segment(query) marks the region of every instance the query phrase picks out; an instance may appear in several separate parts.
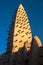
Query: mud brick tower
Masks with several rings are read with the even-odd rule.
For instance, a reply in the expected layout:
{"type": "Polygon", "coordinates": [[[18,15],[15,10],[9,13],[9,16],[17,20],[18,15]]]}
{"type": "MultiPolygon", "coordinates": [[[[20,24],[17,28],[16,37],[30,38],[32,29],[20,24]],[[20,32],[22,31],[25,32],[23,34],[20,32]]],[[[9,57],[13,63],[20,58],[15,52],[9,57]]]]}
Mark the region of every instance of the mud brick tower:
{"type": "Polygon", "coordinates": [[[7,46],[7,48],[6,53],[5,53],[1,55],[0,56],[0,65],[43,65],[43,49],[42,44],[39,38],[37,37],[39,36],[36,36],[32,37],[32,34],[29,21],[28,17],[24,8],[22,5],[23,4],[20,4],[16,12],[16,14],[13,20],[12,21],[11,26],[10,24],[10,28],[8,32],[7,46]]]}

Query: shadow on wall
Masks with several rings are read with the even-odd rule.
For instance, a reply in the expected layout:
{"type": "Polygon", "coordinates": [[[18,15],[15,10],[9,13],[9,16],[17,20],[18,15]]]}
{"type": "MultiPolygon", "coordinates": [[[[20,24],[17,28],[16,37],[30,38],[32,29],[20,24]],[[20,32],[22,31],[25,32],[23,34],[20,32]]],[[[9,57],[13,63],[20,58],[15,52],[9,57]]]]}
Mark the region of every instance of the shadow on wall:
{"type": "Polygon", "coordinates": [[[27,50],[25,53],[25,45],[24,47],[19,49],[18,52],[14,53],[10,53],[10,51],[8,54],[8,52],[0,56],[0,65],[37,65],[35,64],[39,65],[39,58],[38,51],[39,47],[37,42],[35,38],[33,38],[31,45],[32,43],[31,48],[31,50],[27,52],[27,50]]]}
{"type": "Polygon", "coordinates": [[[39,54],[38,51],[39,53],[39,48],[42,47],[42,44],[40,40],[37,36],[34,36],[33,41],[32,39],[31,51],[31,56],[30,65],[39,65],[39,54]]]}
{"type": "MultiPolygon", "coordinates": [[[[8,32],[8,37],[7,42],[8,40],[7,45],[7,51],[5,52],[9,53],[12,53],[13,44],[13,40],[14,30],[15,24],[15,20],[16,16],[15,18],[16,14],[15,13],[15,15],[11,24],[9,28],[10,28],[8,32]]],[[[17,13],[17,10],[16,11],[17,13]]]]}
{"type": "Polygon", "coordinates": [[[0,56],[0,65],[27,65],[25,64],[29,65],[30,58],[30,54],[31,52],[30,51],[25,53],[24,49],[25,51],[25,47],[22,48],[17,51],[19,52],[13,53],[12,52],[10,56],[10,53],[6,53],[0,56]]]}
{"type": "Polygon", "coordinates": [[[27,65],[25,64],[29,65],[30,54],[30,50],[29,52],[25,52],[25,45],[24,47],[18,50],[18,52],[14,53],[12,53],[11,62],[13,63],[10,65],[27,65]]]}

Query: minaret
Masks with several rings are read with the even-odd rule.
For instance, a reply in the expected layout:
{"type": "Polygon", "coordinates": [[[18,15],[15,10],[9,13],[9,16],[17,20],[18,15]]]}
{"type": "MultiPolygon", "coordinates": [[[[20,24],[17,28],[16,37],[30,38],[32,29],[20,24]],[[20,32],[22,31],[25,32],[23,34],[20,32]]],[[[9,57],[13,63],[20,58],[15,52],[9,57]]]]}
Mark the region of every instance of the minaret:
{"type": "Polygon", "coordinates": [[[28,18],[28,17],[24,8],[22,5],[23,4],[20,4],[17,11],[16,16],[17,17],[13,17],[16,19],[13,19],[13,21],[11,25],[10,30],[7,32],[9,32],[8,35],[9,33],[8,37],[8,41],[7,44],[8,42],[7,47],[8,45],[6,53],[0,56],[0,65],[37,65],[42,64],[43,65],[43,60],[42,62],[43,58],[43,54],[42,56],[43,50],[42,44],[39,38],[37,37],[39,36],[34,36],[34,38],[32,38],[32,35],[30,25],[28,18]]]}
{"type": "Polygon", "coordinates": [[[13,42],[13,46],[12,53],[16,52],[20,49],[18,48],[22,48],[25,44],[26,49],[29,50],[30,50],[32,38],[32,35],[29,22],[28,17],[24,8],[22,5],[23,4],[20,4],[17,11],[15,22],[14,31],[13,42]]]}

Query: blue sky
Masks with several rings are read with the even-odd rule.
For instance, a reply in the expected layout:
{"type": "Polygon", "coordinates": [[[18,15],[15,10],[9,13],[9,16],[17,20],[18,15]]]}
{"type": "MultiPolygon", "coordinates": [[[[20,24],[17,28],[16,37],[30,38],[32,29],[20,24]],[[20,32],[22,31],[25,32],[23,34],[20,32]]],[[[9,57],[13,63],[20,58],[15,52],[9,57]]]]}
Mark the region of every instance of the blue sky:
{"type": "Polygon", "coordinates": [[[7,45],[7,41],[8,33],[7,32],[11,23],[12,19],[17,8],[20,4],[21,3],[24,7],[27,13],[28,17],[29,18],[32,31],[33,36],[37,35],[41,40],[43,45],[43,0],[0,0],[0,54],[1,54],[5,52],[6,52],[7,45]]]}

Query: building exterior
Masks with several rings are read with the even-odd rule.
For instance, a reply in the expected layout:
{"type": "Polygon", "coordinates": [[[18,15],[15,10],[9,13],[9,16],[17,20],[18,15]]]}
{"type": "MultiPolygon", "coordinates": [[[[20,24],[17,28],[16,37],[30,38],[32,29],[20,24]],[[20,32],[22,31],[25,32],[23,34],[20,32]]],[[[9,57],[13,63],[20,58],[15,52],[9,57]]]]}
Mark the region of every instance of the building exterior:
{"type": "Polygon", "coordinates": [[[24,8],[22,5],[21,3],[20,6],[19,6],[15,16],[10,27],[10,30],[8,32],[8,37],[7,42],[8,40],[7,45],[7,49],[6,53],[2,54],[0,57],[0,65],[38,65],[42,64],[43,65],[43,61],[40,61],[43,60],[43,57],[40,57],[41,56],[43,56],[43,54],[41,55],[40,51],[41,52],[42,51],[43,52],[43,49],[42,44],[40,40],[37,36],[34,36],[34,38],[32,38],[32,34],[29,21],[28,18],[28,17],[24,8]],[[41,58],[41,60],[39,59],[41,58]]]}
{"type": "Polygon", "coordinates": [[[38,58],[39,62],[39,65],[43,65],[43,47],[40,47],[38,50],[39,60],[38,58]]]}

